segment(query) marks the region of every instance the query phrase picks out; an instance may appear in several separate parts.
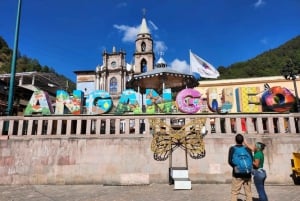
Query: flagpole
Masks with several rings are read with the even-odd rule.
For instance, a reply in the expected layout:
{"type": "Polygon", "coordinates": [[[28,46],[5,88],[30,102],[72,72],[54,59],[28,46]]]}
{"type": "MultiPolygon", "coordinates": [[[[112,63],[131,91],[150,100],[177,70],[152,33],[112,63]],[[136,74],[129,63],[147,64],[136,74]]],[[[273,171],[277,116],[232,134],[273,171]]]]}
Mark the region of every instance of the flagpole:
{"type": "Polygon", "coordinates": [[[16,22],[15,33],[14,42],[14,46],[12,60],[11,64],[10,81],[9,92],[8,96],[8,100],[7,115],[11,116],[13,113],[13,101],[15,85],[15,80],[16,62],[16,58],[18,47],[19,30],[20,18],[21,8],[21,4],[22,0],[19,0],[18,3],[17,17],[16,22]]]}
{"type": "MultiPolygon", "coordinates": [[[[189,65],[190,63],[189,68],[190,74],[192,74],[191,65],[191,59],[190,60],[189,65]]],[[[189,58],[191,58],[191,50],[190,48],[189,51],[189,58]]]]}

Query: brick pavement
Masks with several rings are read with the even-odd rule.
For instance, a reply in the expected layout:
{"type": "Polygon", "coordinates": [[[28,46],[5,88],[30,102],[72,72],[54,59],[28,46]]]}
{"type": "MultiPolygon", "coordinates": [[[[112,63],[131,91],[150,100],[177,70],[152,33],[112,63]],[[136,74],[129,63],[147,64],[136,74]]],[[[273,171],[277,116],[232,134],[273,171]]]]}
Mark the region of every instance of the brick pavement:
{"type": "MultiPolygon", "coordinates": [[[[192,190],[174,190],[173,185],[163,184],[150,184],[152,185],[138,186],[114,186],[92,185],[21,185],[7,186],[9,185],[0,186],[0,201],[180,201],[184,200],[185,201],[230,201],[230,184],[192,184],[192,190]]],[[[300,201],[300,186],[290,185],[266,185],[266,190],[269,197],[269,201],[300,201]]],[[[253,197],[256,198],[257,196],[254,186],[253,187],[253,197]]],[[[245,198],[242,193],[239,197],[241,201],[245,198]]]]}

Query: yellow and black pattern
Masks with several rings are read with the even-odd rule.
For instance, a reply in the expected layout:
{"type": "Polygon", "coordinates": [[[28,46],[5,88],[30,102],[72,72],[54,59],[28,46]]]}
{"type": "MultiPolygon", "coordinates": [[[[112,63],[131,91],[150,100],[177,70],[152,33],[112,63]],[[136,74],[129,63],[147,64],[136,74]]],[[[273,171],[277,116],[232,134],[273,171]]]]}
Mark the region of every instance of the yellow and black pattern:
{"type": "Polygon", "coordinates": [[[151,145],[151,149],[154,153],[154,159],[159,161],[163,161],[167,159],[170,153],[179,147],[185,150],[189,153],[190,157],[194,159],[200,159],[205,157],[205,147],[203,137],[207,133],[203,132],[203,126],[205,132],[205,118],[199,118],[193,119],[183,126],[178,130],[173,129],[171,125],[165,123],[165,121],[158,118],[149,120],[150,126],[153,130],[153,137],[151,145]]]}

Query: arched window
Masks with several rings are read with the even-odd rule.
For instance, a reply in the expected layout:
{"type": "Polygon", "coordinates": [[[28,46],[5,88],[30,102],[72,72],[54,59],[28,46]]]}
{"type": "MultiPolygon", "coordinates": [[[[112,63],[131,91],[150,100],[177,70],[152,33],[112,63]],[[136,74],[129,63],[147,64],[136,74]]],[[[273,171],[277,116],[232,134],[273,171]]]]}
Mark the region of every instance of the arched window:
{"type": "Polygon", "coordinates": [[[141,70],[142,74],[143,72],[147,72],[147,62],[144,58],[141,62],[141,70]]]}
{"type": "Polygon", "coordinates": [[[117,79],[114,77],[110,79],[110,82],[109,87],[110,93],[115,94],[113,93],[117,93],[117,87],[118,89],[117,84],[118,86],[117,79]]]}
{"type": "Polygon", "coordinates": [[[142,52],[145,52],[146,48],[146,43],[144,42],[141,43],[141,48],[142,52]]]}

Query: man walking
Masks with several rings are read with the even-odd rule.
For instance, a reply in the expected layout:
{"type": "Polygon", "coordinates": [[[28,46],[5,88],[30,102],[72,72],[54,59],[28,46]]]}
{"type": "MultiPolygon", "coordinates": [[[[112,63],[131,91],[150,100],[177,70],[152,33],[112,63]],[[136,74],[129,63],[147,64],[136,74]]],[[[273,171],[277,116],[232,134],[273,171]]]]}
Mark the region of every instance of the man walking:
{"type": "Polygon", "coordinates": [[[252,201],[251,182],[251,173],[253,161],[253,157],[251,151],[247,147],[243,146],[244,139],[243,135],[239,134],[238,133],[235,137],[236,145],[230,147],[228,155],[228,162],[229,164],[232,168],[232,178],[231,197],[231,201],[237,201],[238,194],[243,186],[244,190],[246,197],[246,201],[252,201]]]}

